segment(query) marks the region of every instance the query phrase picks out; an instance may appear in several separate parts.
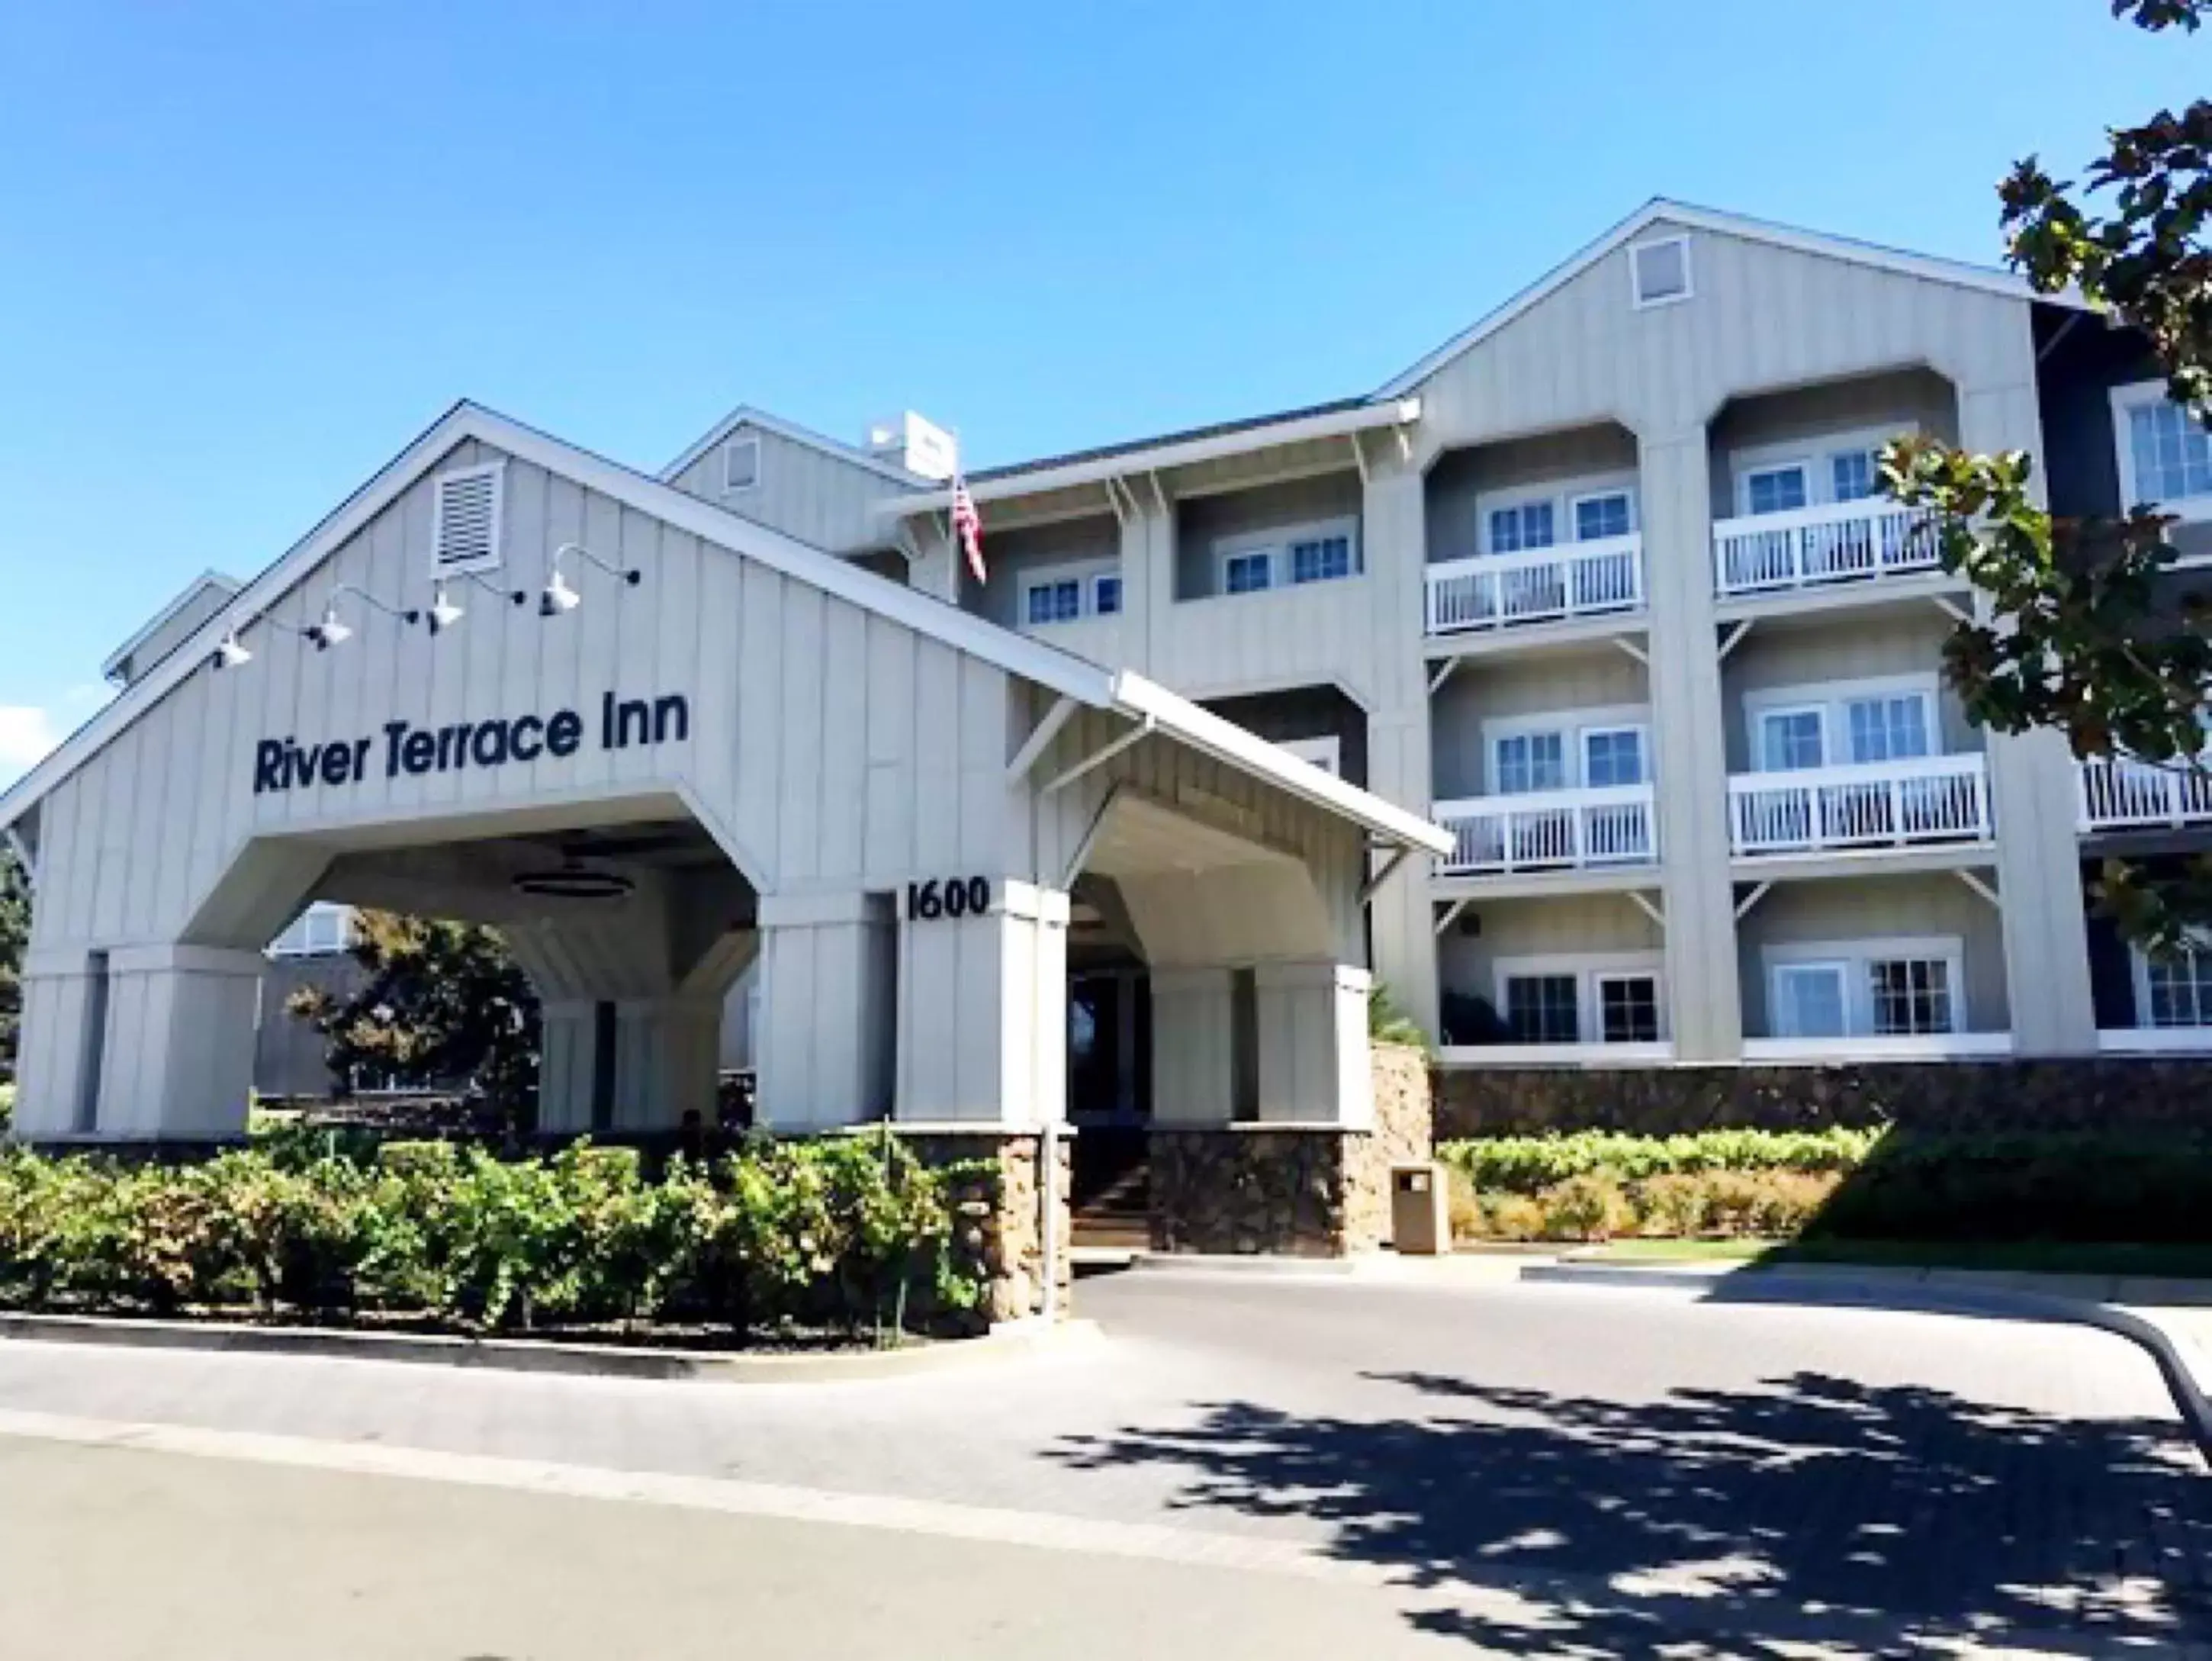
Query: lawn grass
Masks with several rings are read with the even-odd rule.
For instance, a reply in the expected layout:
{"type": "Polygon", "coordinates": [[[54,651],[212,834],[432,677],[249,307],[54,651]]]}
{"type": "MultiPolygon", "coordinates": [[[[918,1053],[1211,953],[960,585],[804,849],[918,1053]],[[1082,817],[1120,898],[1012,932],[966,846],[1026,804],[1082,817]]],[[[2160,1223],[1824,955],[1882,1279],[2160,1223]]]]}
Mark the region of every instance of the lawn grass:
{"type": "Polygon", "coordinates": [[[1632,1239],[1613,1240],[1595,1254],[1599,1260],[1630,1262],[1729,1262],[1778,1268],[1794,1262],[1844,1263],[1881,1267],[1967,1269],[1998,1271],[2212,1279],[2212,1244],[2014,1242],[1905,1242],[1817,1239],[1792,1242],[1735,1239],[1632,1239]]]}

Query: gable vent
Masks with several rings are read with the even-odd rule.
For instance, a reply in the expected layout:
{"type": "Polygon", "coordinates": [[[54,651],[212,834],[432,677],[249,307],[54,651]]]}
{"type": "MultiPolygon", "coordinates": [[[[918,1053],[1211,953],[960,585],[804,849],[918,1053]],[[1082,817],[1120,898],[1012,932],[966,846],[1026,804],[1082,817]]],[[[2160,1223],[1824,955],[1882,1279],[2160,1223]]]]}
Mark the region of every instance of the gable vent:
{"type": "Polygon", "coordinates": [[[731,441],[725,448],[725,492],[734,493],[752,490],[758,484],[760,477],[761,444],[757,435],[731,441]]]}
{"type": "Polygon", "coordinates": [[[1639,308],[1685,300],[1692,296],[1689,240],[1686,236],[1674,236],[1634,246],[1630,252],[1635,305],[1639,308]]]}
{"type": "Polygon", "coordinates": [[[435,478],[434,544],[434,568],[441,573],[496,568],[501,557],[504,462],[450,471],[435,478]]]}

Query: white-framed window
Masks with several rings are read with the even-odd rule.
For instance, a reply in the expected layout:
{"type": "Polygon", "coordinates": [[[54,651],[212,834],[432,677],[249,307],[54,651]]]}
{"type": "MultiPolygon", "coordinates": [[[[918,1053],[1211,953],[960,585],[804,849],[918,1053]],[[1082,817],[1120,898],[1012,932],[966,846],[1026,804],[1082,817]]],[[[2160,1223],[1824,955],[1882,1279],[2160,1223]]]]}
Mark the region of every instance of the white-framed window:
{"type": "Polygon", "coordinates": [[[1493,776],[1497,794],[1520,794],[1561,789],[1567,787],[1566,745],[1565,734],[1560,731],[1526,732],[1497,738],[1493,751],[1493,776]]]}
{"type": "Polygon", "coordinates": [[[1957,1033],[1966,1029],[1962,943],[1956,936],[1783,944],[1764,948],[1770,1031],[1777,1037],[1902,1037],[1957,1033]]]}
{"type": "Polygon", "coordinates": [[[1738,514],[1752,516],[1869,500],[1881,495],[1878,454],[1890,441],[1917,431],[1916,423],[1860,429],[1818,438],[1759,446],[1735,453],[1729,457],[1738,514]]]}
{"type": "Polygon", "coordinates": [[[1577,496],[1570,502],[1574,538],[1577,542],[1589,542],[1629,536],[1633,527],[1632,493],[1624,490],[1610,490],[1577,496]]]}
{"type": "Polygon", "coordinates": [[[2130,948],[2134,972],[2136,1014],[2138,1025],[2156,1028],[2212,1028],[2212,942],[2187,945],[2171,956],[2153,958],[2136,947],[2130,948]]]}
{"type": "Polygon", "coordinates": [[[1121,577],[1114,562],[1109,561],[1041,568],[1019,574],[1019,617],[1024,628],[1046,627],[1093,617],[1115,615],[1121,611],[1121,577]]]}
{"type": "Polygon", "coordinates": [[[1494,554],[1508,554],[1553,546],[1556,540],[1554,503],[1547,498],[1493,509],[1488,514],[1489,551],[1494,554]]]}
{"type": "Polygon", "coordinates": [[[2146,505],[2188,520],[2212,519],[2212,433],[2203,420],[2170,399],[2164,382],[2148,381],[2113,388],[2111,398],[2124,510],[2146,505]]]}
{"type": "Polygon", "coordinates": [[[1340,740],[1336,735],[1330,734],[1308,738],[1279,740],[1279,746],[1291,754],[1333,775],[1341,776],[1340,740]]]}
{"type": "Polygon", "coordinates": [[[1507,794],[1581,788],[1599,788],[1650,782],[1654,776],[1649,709],[1644,706],[1623,706],[1502,719],[1483,723],[1482,733],[1491,794],[1507,794]]]}
{"type": "Polygon", "coordinates": [[[1647,729],[1636,726],[1586,727],[1581,732],[1582,782],[1587,788],[1598,788],[1637,785],[1646,782],[1645,755],[1648,739],[1647,729]]]}
{"type": "Polygon", "coordinates": [[[726,495],[750,491],[759,484],[761,467],[761,443],[757,435],[732,440],[725,445],[723,452],[724,467],[723,490],[726,495]]]}
{"type": "Polygon", "coordinates": [[[1678,234],[1635,244],[1629,251],[1633,305],[1638,310],[1687,300],[1692,295],[1689,236],[1678,234]]]}
{"type": "Polygon", "coordinates": [[[319,901],[311,904],[269,945],[268,954],[272,957],[294,958],[337,955],[349,950],[353,941],[353,912],[350,907],[319,901]]]}
{"type": "Polygon", "coordinates": [[[1668,1037],[1668,1023],[1662,977],[1662,954],[1656,952],[1626,952],[1500,958],[1493,965],[1496,1009],[1515,1043],[1543,1044],[1658,1043],[1668,1037]]]}
{"type": "Polygon", "coordinates": [[[1937,675],[1928,673],[1770,689],[1745,695],[1744,706],[1754,771],[1781,771],[1917,758],[1941,753],[1937,675]]]}
{"type": "Polygon", "coordinates": [[[1796,510],[1809,506],[1808,468],[1803,462],[1794,462],[1752,469],[1744,473],[1742,483],[1743,510],[1747,514],[1761,515],[1796,510]]]}
{"type": "Polygon", "coordinates": [[[1362,569],[1357,520],[1346,518],[1221,538],[1214,544],[1222,594],[1243,594],[1359,575],[1362,569]]]}

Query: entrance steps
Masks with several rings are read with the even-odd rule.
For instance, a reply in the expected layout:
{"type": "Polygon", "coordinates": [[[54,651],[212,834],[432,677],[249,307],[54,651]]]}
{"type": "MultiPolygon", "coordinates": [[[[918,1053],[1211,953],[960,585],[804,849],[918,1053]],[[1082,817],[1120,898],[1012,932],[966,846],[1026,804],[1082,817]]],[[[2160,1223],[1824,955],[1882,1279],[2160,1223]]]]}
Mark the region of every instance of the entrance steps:
{"type": "Polygon", "coordinates": [[[1150,1248],[1149,1171],[1146,1132],[1118,1129],[1084,1129],[1073,1145],[1072,1244],[1075,1248],[1111,1250],[1143,1250],[1150,1248]]]}

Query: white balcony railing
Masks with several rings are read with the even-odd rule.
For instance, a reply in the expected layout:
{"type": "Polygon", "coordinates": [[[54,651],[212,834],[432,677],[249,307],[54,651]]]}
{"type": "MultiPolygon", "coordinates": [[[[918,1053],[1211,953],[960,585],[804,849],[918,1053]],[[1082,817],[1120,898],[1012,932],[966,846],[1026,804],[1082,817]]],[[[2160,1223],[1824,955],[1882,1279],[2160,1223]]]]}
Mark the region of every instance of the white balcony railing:
{"type": "Polygon", "coordinates": [[[2212,822],[2212,753],[2159,765],[2125,757],[2090,757],[2077,762],[2079,828],[2086,831],[2140,827],[2173,826],[2212,822]]]}
{"type": "Polygon", "coordinates": [[[1924,510],[1907,509],[1882,497],[1716,521],[1713,531],[1717,593],[1723,597],[1929,571],[1939,566],[1936,518],[1924,510]]]}
{"type": "Polygon", "coordinates": [[[1431,564],[1426,572],[1426,629],[1431,635],[1496,628],[1639,610],[1645,604],[1641,536],[1634,534],[1503,555],[1481,556],[1431,564]]]}
{"type": "Polygon", "coordinates": [[[1491,874],[1538,870],[1650,863],[1657,856],[1653,785],[1648,784],[1492,796],[1435,803],[1433,817],[1455,837],[1455,849],[1441,867],[1446,874],[1491,874]]]}
{"type": "Polygon", "coordinates": [[[1990,833],[1984,756],[1970,753],[1856,765],[1731,776],[1729,783],[1731,844],[1735,855],[1751,855],[1985,839],[1990,833]]]}

